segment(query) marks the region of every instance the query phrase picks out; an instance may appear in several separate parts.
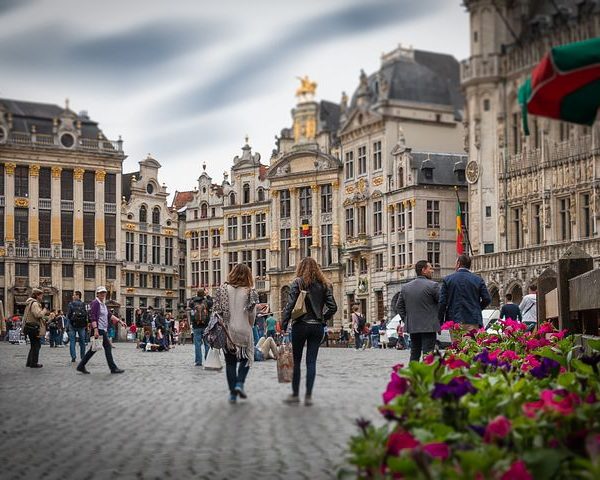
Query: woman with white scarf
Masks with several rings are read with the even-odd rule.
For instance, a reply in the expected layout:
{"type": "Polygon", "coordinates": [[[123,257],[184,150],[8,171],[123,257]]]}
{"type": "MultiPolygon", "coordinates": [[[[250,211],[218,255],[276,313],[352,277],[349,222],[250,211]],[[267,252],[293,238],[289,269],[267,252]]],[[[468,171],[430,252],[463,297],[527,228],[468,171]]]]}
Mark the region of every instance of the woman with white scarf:
{"type": "Polygon", "coordinates": [[[232,344],[231,351],[224,351],[227,380],[230,392],[229,403],[236,403],[238,396],[243,399],[248,398],[244,389],[245,379],[254,360],[254,341],[252,328],[256,317],[256,307],[258,303],[258,295],[253,286],[253,277],[250,268],[243,264],[237,264],[229,274],[228,279],[217,291],[214,300],[213,311],[221,315],[232,344]]]}

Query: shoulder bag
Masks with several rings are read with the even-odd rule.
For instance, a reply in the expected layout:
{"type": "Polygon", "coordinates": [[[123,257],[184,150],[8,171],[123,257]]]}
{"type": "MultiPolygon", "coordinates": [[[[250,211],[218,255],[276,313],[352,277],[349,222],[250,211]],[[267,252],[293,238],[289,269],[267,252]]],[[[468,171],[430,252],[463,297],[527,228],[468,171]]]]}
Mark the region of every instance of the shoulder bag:
{"type": "Polygon", "coordinates": [[[308,291],[301,288],[303,283],[299,279],[298,284],[300,291],[291,314],[292,321],[294,321],[307,313],[305,302],[306,296],[308,295],[308,291]]]}

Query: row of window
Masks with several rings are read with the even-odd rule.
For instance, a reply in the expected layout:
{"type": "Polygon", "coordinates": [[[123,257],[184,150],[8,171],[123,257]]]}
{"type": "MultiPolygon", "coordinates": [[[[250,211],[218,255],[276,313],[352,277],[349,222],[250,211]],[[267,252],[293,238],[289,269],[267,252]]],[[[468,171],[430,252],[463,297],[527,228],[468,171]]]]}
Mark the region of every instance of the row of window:
{"type": "MultiPolygon", "coordinates": [[[[253,233],[252,215],[242,215],[240,218],[241,238],[238,235],[238,217],[229,217],[227,220],[227,237],[228,241],[245,240],[249,240],[253,238],[252,231],[253,233]]],[[[254,223],[255,238],[266,238],[267,234],[266,213],[260,213],[255,215],[255,225],[254,223]]],[[[214,229],[213,232],[213,247],[218,245],[214,245],[215,236],[215,230],[218,234],[218,230],[214,229]]],[[[200,242],[200,248],[208,248],[208,246],[204,247],[202,246],[202,242],[200,242]]],[[[200,231],[200,233],[204,232],[208,233],[208,229],[204,231],[200,231]]],[[[208,242],[208,238],[206,236],[206,246],[208,242]]]]}
{"type": "MultiPolygon", "coordinates": [[[[352,150],[345,152],[344,160],[345,179],[348,180],[355,178],[355,157],[356,159],[356,172],[357,176],[366,175],[368,166],[367,158],[368,154],[366,145],[362,145],[357,148],[356,152],[352,150]]],[[[371,164],[373,171],[382,170],[382,141],[376,141],[372,143],[371,158],[371,164]]]]}
{"type": "MultiPolygon", "coordinates": [[[[365,204],[357,207],[352,207],[346,208],[345,213],[346,237],[351,238],[357,235],[365,235],[367,232],[367,214],[365,204]],[[355,211],[357,221],[355,226],[355,211]]],[[[375,235],[381,235],[383,227],[382,218],[383,205],[382,201],[373,201],[372,234],[375,235]]]]}
{"type": "MultiPolygon", "coordinates": [[[[216,285],[221,285],[221,259],[216,259],[212,261],[212,269],[208,269],[210,264],[209,260],[191,261],[191,282],[193,287],[216,285]],[[209,280],[212,272],[212,282],[209,280]]],[[[267,266],[267,249],[259,249],[257,250],[246,250],[238,252],[229,252],[227,260],[228,262],[228,271],[230,271],[239,263],[245,264],[252,269],[254,262],[256,276],[262,277],[266,276],[267,266]]]]}
{"type": "Polygon", "coordinates": [[[164,255],[161,259],[162,237],[158,235],[150,235],[141,233],[137,234],[133,232],[126,232],[125,257],[125,261],[144,263],[150,263],[156,265],[160,265],[173,266],[174,239],[171,237],[164,237],[164,255]],[[137,235],[138,254],[137,258],[135,257],[136,235],[137,235]],[[149,249],[148,243],[148,236],[152,242],[149,249]]]}
{"type": "Polygon", "coordinates": [[[142,273],[138,274],[138,281],[136,285],[134,272],[125,272],[125,287],[134,287],[159,289],[163,288],[168,290],[172,290],[174,285],[173,276],[167,275],[163,275],[142,273]]]}
{"type": "MultiPolygon", "coordinates": [[[[152,209],[152,224],[157,225],[161,225],[161,211],[160,207],[156,206],[152,209]]],[[[148,223],[148,213],[146,205],[142,205],[139,210],[139,223],[148,223]]]]}
{"type": "MultiPolygon", "coordinates": [[[[325,224],[321,226],[320,250],[321,258],[319,263],[325,267],[330,266],[333,262],[333,228],[331,224],[325,224]]],[[[292,251],[291,250],[291,228],[284,228],[280,230],[280,268],[284,269],[290,267],[292,251]]],[[[313,255],[313,248],[312,250],[313,241],[312,228],[305,232],[301,231],[300,236],[300,258],[308,257],[313,255]]]]}
{"type": "MultiPolygon", "coordinates": [[[[30,264],[26,263],[15,263],[15,277],[29,277],[29,268],[30,264]]],[[[52,267],[50,263],[39,263],[39,278],[52,278],[52,267]]],[[[92,264],[84,264],[84,278],[91,280],[96,279],[96,268],[102,268],[92,264]]],[[[74,278],[74,264],[64,263],[62,265],[62,278],[74,278]]],[[[116,280],[117,269],[115,265],[104,266],[106,279],[111,280],[116,280]]],[[[0,265],[1,270],[0,275],[4,275],[4,265],[3,261],[0,265]]]]}
{"type": "MultiPolygon", "coordinates": [[[[298,188],[299,212],[300,217],[310,217],[313,212],[313,195],[311,187],[306,186],[298,188]]],[[[331,213],[333,210],[333,204],[332,185],[330,184],[320,185],[320,213],[331,213]]],[[[290,190],[279,190],[279,209],[280,218],[291,218],[291,197],[290,190]]]]}

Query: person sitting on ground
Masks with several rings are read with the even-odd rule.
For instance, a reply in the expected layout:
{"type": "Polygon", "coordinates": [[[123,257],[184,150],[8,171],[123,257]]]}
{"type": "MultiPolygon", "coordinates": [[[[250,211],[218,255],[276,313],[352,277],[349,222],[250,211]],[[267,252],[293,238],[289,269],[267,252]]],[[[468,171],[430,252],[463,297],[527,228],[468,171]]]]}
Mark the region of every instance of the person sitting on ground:
{"type": "Polygon", "coordinates": [[[167,351],[169,350],[169,346],[168,337],[165,335],[164,330],[162,326],[158,326],[160,327],[157,327],[156,339],[156,343],[158,346],[158,351],[167,351]]]}
{"type": "Polygon", "coordinates": [[[277,347],[276,343],[272,337],[261,337],[256,345],[255,350],[255,361],[258,357],[258,361],[268,360],[270,359],[277,360],[277,347]]]}
{"type": "Polygon", "coordinates": [[[145,327],[144,329],[144,333],[141,340],[138,345],[139,348],[143,350],[151,350],[152,346],[156,346],[157,349],[158,346],[156,342],[156,339],[152,333],[151,329],[149,327],[145,327]],[[150,348],[147,347],[150,346],[150,348]]]}

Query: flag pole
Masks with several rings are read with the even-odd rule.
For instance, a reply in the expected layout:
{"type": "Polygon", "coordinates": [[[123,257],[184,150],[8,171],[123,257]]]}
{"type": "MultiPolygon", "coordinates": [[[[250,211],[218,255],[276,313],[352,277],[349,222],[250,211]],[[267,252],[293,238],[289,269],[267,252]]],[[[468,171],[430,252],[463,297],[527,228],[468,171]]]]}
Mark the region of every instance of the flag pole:
{"type": "MultiPolygon", "coordinates": [[[[470,253],[471,257],[473,256],[473,252],[468,232],[468,228],[465,228],[465,225],[464,225],[461,220],[461,228],[467,242],[468,252],[470,253]]],[[[458,193],[458,188],[455,184],[454,188],[458,204],[460,205],[460,199],[458,193]]],[[[462,208],[461,210],[461,215],[462,213],[462,208]]]]}

